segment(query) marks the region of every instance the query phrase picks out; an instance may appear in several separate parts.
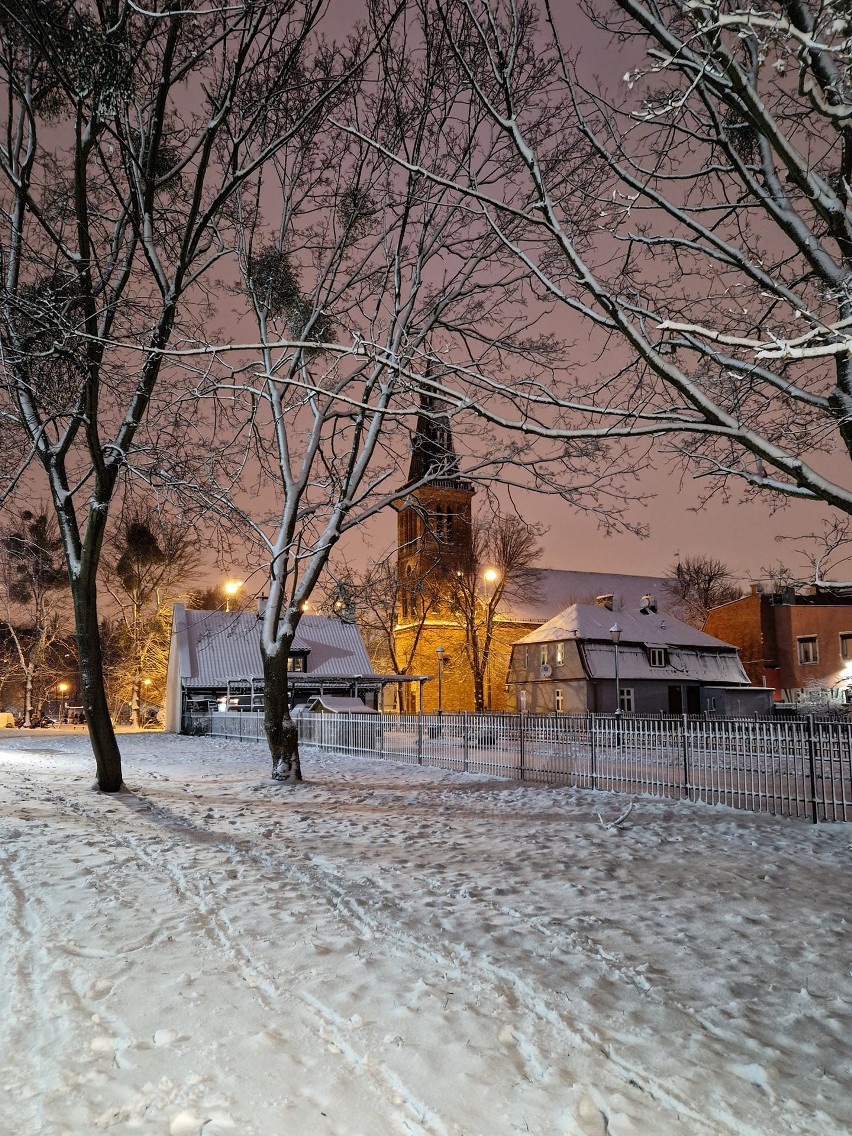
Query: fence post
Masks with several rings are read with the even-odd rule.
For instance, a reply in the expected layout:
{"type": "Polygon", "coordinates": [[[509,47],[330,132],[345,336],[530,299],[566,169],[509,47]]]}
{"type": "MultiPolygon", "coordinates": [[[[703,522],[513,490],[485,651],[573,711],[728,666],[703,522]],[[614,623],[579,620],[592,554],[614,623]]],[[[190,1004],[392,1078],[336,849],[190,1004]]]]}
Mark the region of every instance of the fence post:
{"type": "Polygon", "coordinates": [[[422,708],[417,717],[417,764],[422,766],[423,760],[423,719],[422,708]]]}
{"type": "Polygon", "coordinates": [[[523,781],[525,777],[525,714],[521,713],[519,717],[519,780],[523,781]]]}
{"type": "Polygon", "coordinates": [[[379,753],[380,759],[384,759],[385,748],[384,745],[385,723],[385,718],[384,707],[379,720],[379,753]]]}
{"type": "Polygon", "coordinates": [[[813,714],[807,714],[806,719],[808,756],[811,787],[811,798],[812,820],[814,824],[818,824],[818,812],[816,790],[816,749],[815,724],[813,714]]]}
{"type": "Polygon", "coordinates": [[[590,755],[591,787],[597,789],[597,741],[595,723],[595,715],[589,712],[588,717],[588,727],[590,743],[590,755]]]}
{"type": "Polygon", "coordinates": [[[688,715],[684,713],[682,716],[682,756],[684,781],[683,792],[686,797],[690,795],[689,772],[689,756],[688,733],[688,715]]]}
{"type": "Polygon", "coordinates": [[[469,712],[463,712],[462,719],[463,743],[463,771],[468,772],[469,756],[469,712]]]}

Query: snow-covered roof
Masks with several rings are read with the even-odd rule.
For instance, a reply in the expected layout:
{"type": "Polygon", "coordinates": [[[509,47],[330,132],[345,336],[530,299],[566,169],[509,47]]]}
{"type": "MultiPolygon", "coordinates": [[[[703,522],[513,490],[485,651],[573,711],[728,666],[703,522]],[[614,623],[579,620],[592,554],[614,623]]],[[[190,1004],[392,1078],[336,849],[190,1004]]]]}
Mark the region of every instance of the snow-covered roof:
{"type": "Polygon", "coordinates": [[[621,644],[640,644],[665,647],[686,646],[735,652],[736,648],[663,612],[642,613],[638,610],[613,611],[596,605],[576,603],[568,607],[517,642],[521,644],[562,641],[566,639],[595,640],[611,643],[610,629],[616,624],[622,629],[621,644]]]}
{"type": "MultiPolygon", "coordinates": [[[[665,666],[652,666],[644,646],[632,644],[625,646],[620,643],[618,655],[619,674],[622,681],[640,680],[653,680],[675,682],[692,681],[721,686],[735,686],[748,685],[750,681],[735,650],[720,645],[720,650],[715,651],[700,647],[667,647],[665,666]]],[[[611,643],[585,643],[582,648],[588,676],[592,679],[615,678],[615,651],[611,643]]]]}
{"type": "Polygon", "coordinates": [[[617,573],[571,571],[545,568],[536,570],[534,580],[523,597],[506,597],[501,605],[498,619],[523,623],[542,623],[572,604],[593,604],[598,596],[613,594],[613,610],[620,615],[622,611],[637,610],[644,595],[650,594],[662,608],[668,599],[665,579],[660,577],[626,575],[617,573]]]}
{"type": "MultiPolygon", "coordinates": [[[[226,685],[229,680],[263,675],[260,647],[262,622],[254,612],[236,612],[186,610],[184,605],[176,604],[174,610],[173,635],[176,639],[181,680],[186,687],[208,688],[226,685]]],[[[355,626],[331,617],[302,615],[292,648],[294,652],[308,651],[308,674],[319,677],[337,677],[372,676],[373,670],[361,637],[355,626]]]]}
{"type": "Polygon", "coordinates": [[[377,714],[376,710],[367,706],[360,698],[324,695],[312,697],[307,704],[308,711],[324,710],[333,713],[344,713],[377,714]]]}

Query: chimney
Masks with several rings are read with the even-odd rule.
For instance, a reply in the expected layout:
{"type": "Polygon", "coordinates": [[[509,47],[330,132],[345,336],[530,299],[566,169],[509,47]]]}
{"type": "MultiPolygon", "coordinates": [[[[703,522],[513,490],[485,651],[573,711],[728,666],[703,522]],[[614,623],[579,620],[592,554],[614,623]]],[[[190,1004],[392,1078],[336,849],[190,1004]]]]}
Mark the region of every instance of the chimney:
{"type": "Polygon", "coordinates": [[[607,594],[596,596],[596,602],[597,606],[604,608],[610,611],[614,610],[613,609],[614,594],[607,594]]]}
{"type": "Polygon", "coordinates": [[[657,603],[649,593],[642,596],[639,608],[641,614],[648,614],[649,612],[656,613],[657,609],[657,603]]]}

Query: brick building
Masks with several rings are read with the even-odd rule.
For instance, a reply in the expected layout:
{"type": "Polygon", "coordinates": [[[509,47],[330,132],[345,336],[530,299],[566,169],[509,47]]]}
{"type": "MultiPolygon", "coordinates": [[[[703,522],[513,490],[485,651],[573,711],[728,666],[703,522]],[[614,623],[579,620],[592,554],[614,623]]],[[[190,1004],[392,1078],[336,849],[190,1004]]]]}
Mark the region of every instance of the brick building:
{"type": "MultiPolygon", "coordinates": [[[[440,602],[440,593],[452,590],[457,569],[470,555],[474,486],[461,476],[447,417],[434,402],[424,398],[412,447],[408,484],[426,483],[397,502],[399,600],[395,633],[401,658],[412,657],[410,672],[437,677],[439,648],[443,648],[440,691],[441,706],[448,712],[470,710],[474,707],[473,679],[466,651],[465,632],[455,617],[440,602]]],[[[523,597],[507,597],[498,613],[485,685],[485,708],[500,711],[511,709],[507,680],[512,644],[573,603],[595,603],[600,595],[609,595],[613,610],[638,610],[644,594],[663,596],[666,582],[663,578],[609,573],[595,573],[543,568],[536,571],[534,582],[523,597]]],[[[431,681],[421,686],[410,686],[405,692],[403,710],[432,712],[439,708],[439,682],[431,681]]]]}
{"type": "Polygon", "coordinates": [[[777,702],[798,702],[804,700],[847,702],[852,698],[852,594],[823,585],[798,588],[767,589],[754,584],[750,595],[713,609],[704,623],[704,631],[738,647],[743,664],[752,683],[772,688],[777,702]]]}

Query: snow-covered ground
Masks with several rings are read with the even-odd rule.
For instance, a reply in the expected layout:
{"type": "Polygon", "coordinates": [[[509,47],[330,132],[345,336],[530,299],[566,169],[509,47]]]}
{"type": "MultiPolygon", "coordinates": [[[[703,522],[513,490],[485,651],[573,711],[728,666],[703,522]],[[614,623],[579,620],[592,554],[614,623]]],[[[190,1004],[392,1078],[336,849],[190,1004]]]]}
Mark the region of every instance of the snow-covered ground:
{"type": "Polygon", "coordinates": [[[264,746],[140,733],[121,738],[128,791],[112,797],[91,791],[94,763],[84,734],[4,732],[0,737],[2,980],[0,987],[0,1133],[84,1136],[99,1132],[217,1136],[487,1136],[835,1134],[852,1132],[852,950],[849,915],[852,826],[805,823],[640,797],[621,831],[601,825],[621,812],[624,799],[311,753],[303,755],[307,784],[292,790],[269,780],[264,746]]]}

